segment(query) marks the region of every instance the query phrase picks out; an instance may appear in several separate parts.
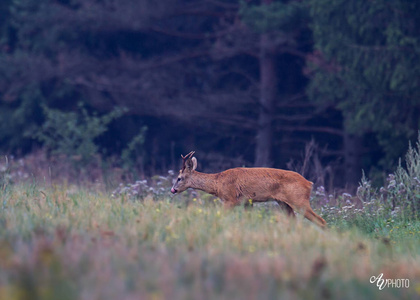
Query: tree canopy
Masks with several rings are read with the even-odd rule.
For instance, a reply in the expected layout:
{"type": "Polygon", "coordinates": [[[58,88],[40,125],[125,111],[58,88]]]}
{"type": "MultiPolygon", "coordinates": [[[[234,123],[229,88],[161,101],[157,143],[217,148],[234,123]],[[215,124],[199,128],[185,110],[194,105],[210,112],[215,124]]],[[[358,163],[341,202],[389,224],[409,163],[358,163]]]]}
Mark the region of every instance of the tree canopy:
{"type": "Polygon", "coordinates": [[[407,150],[408,140],[415,138],[419,127],[419,48],[419,4],[411,1],[306,1],[164,0],[160,1],[114,0],[6,0],[0,5],[0,150],[5,153],[28,153],[43,146],[53,153],[57,153],[59,142],[52,142],[60,135],[71,135],[62,141],[83,140],[93,154],[130,158],[131,165],[139,162],[132,156],[141,155],[143,170],[149,174],[176,167],[175,155],[193,150],[203,153],[200,160],[206,170],[216,171],[226,167],[245,165],[264,165],[282,168],[294,168],[315,180],[327,176],[332,184],[355,183],[362,170],[387,169],[407,150]],[[97,132],[89,122],[99,122],[97,132]],[[95,134],[88,135],[84,128],[91,128],[95,134]],[[344,179],[333,174],[347,173],[344,179]],[[58,119],[67,120],[67,125],[60,123],[58,119]]]}
{"type": "Polygon", "coordinates": [[[419,128],[420,96],[420,22],[418,16],[420,12],[420,3],[413,1],[335,1],[312,1],[310,8],[315,47],[314,55],[309,63],[314,73],[311,78],[310,93],[313,99],[319,104],[330,105],[341,111],[344,117],[345,130],[360,136],[370,133],[374,135],[384,154],[380,164],[384,167],[389,167],[403,152],[407,145],[407,141],[416,137],[419,128]]]}

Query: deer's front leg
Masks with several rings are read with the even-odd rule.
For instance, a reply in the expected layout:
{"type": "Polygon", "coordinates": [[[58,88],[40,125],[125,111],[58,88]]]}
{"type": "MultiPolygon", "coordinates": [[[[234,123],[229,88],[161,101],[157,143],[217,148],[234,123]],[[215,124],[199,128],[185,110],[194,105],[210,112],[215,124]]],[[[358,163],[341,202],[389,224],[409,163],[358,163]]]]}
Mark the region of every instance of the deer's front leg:
{"type": "Polygon", "coordinates": [[[253,200],[251,199],[247,199],[249,200],[244,201],[244,208],[248,210],[248,209],[252,209],[253,207],[253,200]]]}
{"type": "Polygon", "coordinates": [[[220,189],[217,195],[221,200],[225,209],[234,208],[232,207],[236,206],[235,202],[236,198],[235,192],[233,191],[229,188],[224,187],[220,189]]]}
{"type": "Polygon", "coordinates": [[[223,199],[222,197],[221,199],[225,208],[228,209],[230,209],[234,207],[239,205],[240,203],[240,199],[237,199],[239,198],[235,196],[237,195],[224,195],[223,199]]]}
{"type": "Polygon", "coordinates": [[[231,209],[235,207],[236,206],[238,205],[234,202],[227,201],[229,202],[223,202],[223,205],[225,209],[231,209]]]}

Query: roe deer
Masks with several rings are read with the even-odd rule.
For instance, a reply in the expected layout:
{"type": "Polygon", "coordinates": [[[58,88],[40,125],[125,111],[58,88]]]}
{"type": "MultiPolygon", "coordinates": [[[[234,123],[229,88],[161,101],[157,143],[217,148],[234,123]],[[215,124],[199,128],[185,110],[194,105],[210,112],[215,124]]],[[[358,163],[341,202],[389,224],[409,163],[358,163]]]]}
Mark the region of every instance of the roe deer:
{"type": "Polygon", "coordinates": [[[310,206],[309,200],[313,183],[307,180],[302,176],[295,172],[270,168],[237,168],[229,169],[219,173],[212,174],[208,174],[195,171],[197,166],[197,159],[193,156],[195,152],[193,151],[185,156],[181,155],[183,161],[183,165],[175,182],[171,190],[172,194],[180,193],[189,188],[199,189],[216,196],[220,198],[226,207],[232,207],[241,204],[247,205],[250,198],[254,202],[265,202],[274,199],[277,203],[286,208],[288,215],[294,217],[294,210],[300,212],[308,219],[323,228],[326,226],[326,221],[315,213],[310,206]]]}

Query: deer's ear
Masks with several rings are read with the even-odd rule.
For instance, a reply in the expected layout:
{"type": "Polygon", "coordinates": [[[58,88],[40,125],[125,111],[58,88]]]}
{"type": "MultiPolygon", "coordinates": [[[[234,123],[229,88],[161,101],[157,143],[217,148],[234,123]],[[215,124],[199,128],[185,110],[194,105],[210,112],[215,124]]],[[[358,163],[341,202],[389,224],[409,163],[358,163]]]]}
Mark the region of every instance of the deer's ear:
{"type": "Polygon", "coordinates": [[[195,157],[191,157],[193,158],[189,158],[186,162],[186,168],[188,171],[192,171],[196,169],[197,165],[197,161],[195,157]]]}
{"type": "Polygon", "coordinates": [[[194,157],[193,156],[191,160],[193,164],[192,170],[195,170],[197,167],[197,159],[194,157]]]}

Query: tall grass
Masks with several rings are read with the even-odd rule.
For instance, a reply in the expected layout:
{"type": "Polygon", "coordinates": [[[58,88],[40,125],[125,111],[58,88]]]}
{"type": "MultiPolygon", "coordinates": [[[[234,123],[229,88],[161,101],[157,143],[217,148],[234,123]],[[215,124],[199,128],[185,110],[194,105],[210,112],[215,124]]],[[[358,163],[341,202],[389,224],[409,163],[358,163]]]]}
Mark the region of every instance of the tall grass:
{"type": "Polygon", "coordinates": [[[345,193],[337,196],[329,195],[322,186],[317,188],[314,192],[312,202],[331,226],[343,230],[354,228],[368,235],[376,238],[381,237],[396,239],[401,236],[401,229],[404,227],[409,234],[406,238],[411,237],[414,241],[418,240],[417,236],[419,227],[420,206],[420,135],[415,147],[409,144],[409,149],[404,160],[404,164],[400,161],[398,166],[394,172],[388,175],[382,187],[374,187],[365,175],[362,176],[359,187],[355,196],[345,193]]]}
{"type": "Polygon", "coordinates": [[[203,202],[199,198],[193,198],[188,206],[183,204],[185,199],[178,197],[145,198],[141,201],[132,201],[122,195],[116,198],[104,193],[58,186],[47,188],[36,184],[11,186],[1,191],[0,230],[0,299],[252,299],[355,299],[412,299],[419,296],[420,262],[420,248],[405,248],[410,235],[406,230],[419,230],[417,222],[405,230],[396,230],[401,236],[398,244],[392,240],[374,239],[354,229],[338,231],[334,229],[323,231],[304,219],[290,220],[281,211],[259,207],[248,211],[240,207],[227,212],[218,204],[211,201],[203,202]],[[412,286],[408,289],[378,289],[368,278],[381,273],[387,278],[408,278],[412,286]]]}
{"type": "Polygon", "coordinates": [[[190,191],[175,197],[168,196],[173,173],[166,177],[161,176],[119,187],[111,193],[101,192],[96,189],[36,182],[20,183],[16,180],[19,169],[0,167],[0,300],[21,299],[259,299],[420,299],[420,223],[419,216],[420,182],[420,142],[407,153],[405,167],[401,162],[394,173],[389,174],[384,186],[375,188],[365,176],[361,180],[357,194],[329,195],[321,185],[313,191],[312,207],[328,221],[328,229],[324,231],[298,216],[297,220],[292,220],[274,206],[257,206],[247,211],[240,207],[225,211],[217,199],[209,195],[190,191]],[[380,274],[386,279],[409,279],[410,288],[380,288],[369,279],[380,274]]]}

